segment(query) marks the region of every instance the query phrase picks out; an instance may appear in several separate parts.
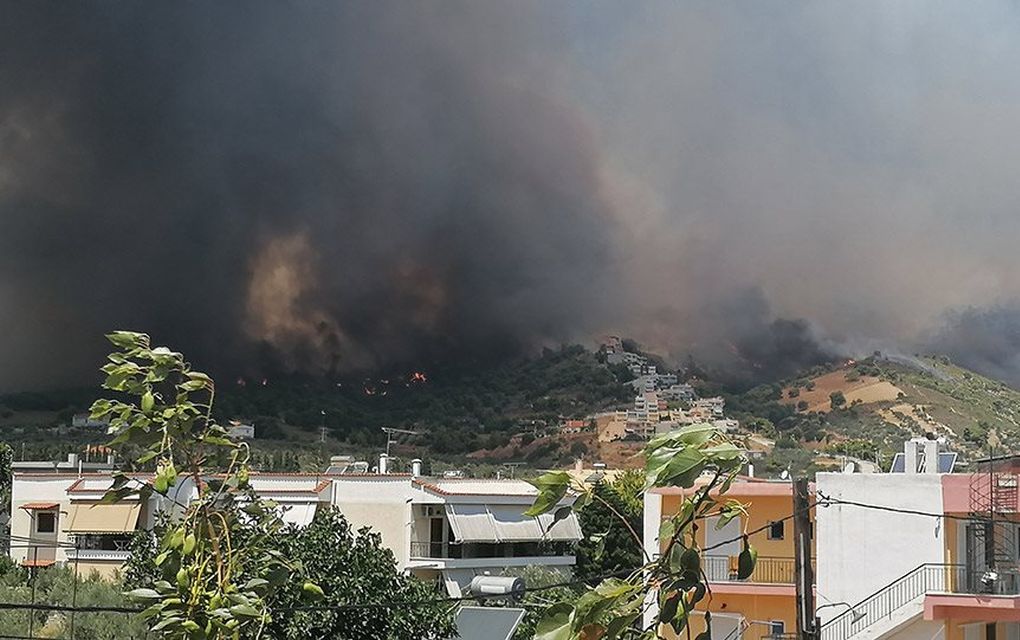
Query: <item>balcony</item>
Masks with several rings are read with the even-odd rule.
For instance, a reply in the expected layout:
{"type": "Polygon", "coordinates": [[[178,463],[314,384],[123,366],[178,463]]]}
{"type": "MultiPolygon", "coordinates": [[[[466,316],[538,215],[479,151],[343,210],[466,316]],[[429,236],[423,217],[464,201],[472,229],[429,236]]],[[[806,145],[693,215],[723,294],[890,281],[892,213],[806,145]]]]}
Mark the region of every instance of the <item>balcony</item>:
{"type": "Polygon", "coordinates": [[[572,544],[552,542],[474,543],[446,542],[425,542],[411,541],[410,558],[414,560],[422,560],[437,559],[441,560],[528,558],[570,556],[572,544]]]}
{"type": "Polygon", "coordinates": [[[914,616],[924,611],[927,620],[953,617],[979,619],[1001,604],[1015,610],[1015,601],[1020,595],[1020,569],[994,572],[961,565],[939,564],[923,564],[854,605],[852,609],[835,617],[822,625],[821,640],[843,640],[892,618],[898,612],[905,611],[914,616]]]}
{"type": "Polygon", "coordinates": [[[69,562],[127,562],[130,556],[129,551],[125,550],[93,549],[67,549],[66,555],[69,562]]]}
{"type": "MultiPolygon", "coordinates": [[[[794,585],[796,576],[794,558],[770,557],[759,557],[752,575],[746,579],[740,580],[737,576],[738,565],[736,556],[704,556],[703,561],[703,569],[710,582],[736,582],[762,584],[794,585]]],[[[814,567],[814,559],[811,566],[814,567]]]]}

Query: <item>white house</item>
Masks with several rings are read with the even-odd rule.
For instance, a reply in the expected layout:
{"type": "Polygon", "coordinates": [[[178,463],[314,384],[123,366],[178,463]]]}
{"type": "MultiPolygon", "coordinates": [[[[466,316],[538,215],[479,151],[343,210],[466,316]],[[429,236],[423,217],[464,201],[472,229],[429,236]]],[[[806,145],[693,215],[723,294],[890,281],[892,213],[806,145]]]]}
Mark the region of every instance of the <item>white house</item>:
{"type": "Polygon", "coordinates": [[[979,467],[970,473],[951,473],[956,454],[941,451],[938,441],[917,437],[906,443],[904,453],[898,454],[891,473],[818,473],[817,478],[817,561],[816,592],[819,603],[849,603],[820,608],[821,640],[1020,640],[1020,514],[1018,510],[1020,475],[1014,460],[979,467]]]}
{"type": "MultiPolygon", "coordinates": [[[[393,550],[400,568],[421,578],[441,580],[450,594],[458,596],[476,575],[511,573],[529,566],[570,567],[575,563],[571,545],[583,538],[579,523],[574,513],[557,521],[552,512],[536,518],[523,516],[523,512],[533,503],[537,490],[527,482],[516,480],[485,480],[454,478],[437,478],[387,474],[335,477],[333,502],[355,527],[368,526],[381,534],[383,543],[393,550]]],[[[565,498],[562,506],[570,505],[574,498],[565,498]]]]}
{"type": "MultiPolygon", "coordinates": [[[[441,580],[451,594],[459,595],[475,575],[511,573],[526,566],[569,567],[575,563],[571,545],[582,538],[580,526],[573,512],[557,521],[552,513],[535,518],[523,516],[538,492],[524,481],[420,477],[421,462],[413,462],[414,474],[360,473],[364,465],[349,464],[345,473],[252,473],[249,483],[258,495],[278,502],[283,520],[300,527],[310,523],[318,511],[334,505],[356,529],[367,526],[381,535],[383,545],[393,550],[399,569],[425,579],[441,580]]],[[[160,510],[181,510],[196,494],[190,480],[182,477],[169,498],[154,496],[143,503],[136,498],[113,504],[99,504],[113,480],[109,473],[15,472],[12,490],[11,557],[22,565],[33,567],[68,563],[77,565],[79,571],[113,575],[128,559],[128,542],[137,529],[151,529],[160,510]]],[[[567,497],[561,506],[571,505],[573,497],[567,497]]],[[[380,459],[380,468],[386,469],[386,460],[380,459]]]]}
{"type": "MultiPolygon", "coordinates": [[[[194,491],[189,479],[182,479],[169,499],[156,495],[145,501],[133,497],[114,504],[101,504],[100,500],[113,483],[109,473],[49,473],[15,472],[13,476],[9,552],[13,560],[27,567],[41,567],[67,563],[75,565],[79,572],[87,574],[93,571],[108,576],[119,570],[128,558],[128,542],[138,528],[151,528],[159,511],[178,509],[174,502],[186,503],[194,491]]],[[[149,476],[139,475],[138,480],[146,480],[149,476]]]]}

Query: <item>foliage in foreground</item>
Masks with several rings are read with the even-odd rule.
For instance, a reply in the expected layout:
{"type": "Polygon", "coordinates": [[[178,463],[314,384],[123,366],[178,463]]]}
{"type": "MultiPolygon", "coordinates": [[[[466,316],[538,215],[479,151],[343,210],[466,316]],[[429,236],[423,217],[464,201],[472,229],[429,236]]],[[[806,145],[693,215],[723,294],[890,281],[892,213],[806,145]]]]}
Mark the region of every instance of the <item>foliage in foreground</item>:
{"type": "MultiPolygon", "coordinates": [[[[690,632],[690,618],[697,604],[709,594],[708,580],[701,566],[702,551],[695,535],[697,522],[711,515],[719,515],[719,527],[747,511],[739,502],[721,499],[745,462],[743,452],[712,424],[699,424],[658,436],[649,442],[646,451],[646,487],[680,487],[687,491],[678,513],[663,521],[659,534],[662,552],[657,559],[645,558],[643,566],[624,575],[606,578],[574,600],[558,602],[547,608],[535,629],[535,640],[654,640],[663,624],[671,627],[674,633],[690,632]],[[653,598],[658,606],[651,624],[642,627],[641,619],[648,597],[653,598]]],[[[533,481],[540,492],[528,514],[536,515],[558,509],[582,509],[597,496],[593,489],[580,484],[572,485],[570,476],[564,472],[551,472],[533,481]],[[572,507],[556,507],[571,488],[580,494],[572,507]]],[[[744,549],[740,555],[738,577],[745,578],[755,570],[756,554],[744,534],[744,549]]],[[[708,640],[710,636],[707,630],[696,640],[708,640]]],[[[707,627],[711,616],[704,612],[707,627]]]]}
{"type": "Polygon", "coordinates": [[[195,640],[262,636],[274,619],[267,603],[277,592],[298,580],[303,593],[311,599],[324,595],[319,586],[301,578],[301,565],[281,553],[273,544],[284,526],[277,504],[258,498],[250,488],[247,449],[227,439],[225,430],[212,419],[215,385],[209,375],[193,370],[182,354],[165,347],[151,347],[148,334],[118,331],[107,337],[117,347],[102,370],[107,374],[103,387],[118,394],[115,398],[97,400],[91,408],[91,417],[110,421],[111,447],[133,446],[143,451],[134,464],[156,466],[151,481],[141,475],[115,474],[113,486],[102,500],[112,502],[135,496],[144,501],[158,493],[165,511],[175,514],[159,541],[153,563],[159,570],[152,583],[132,590],[128,595],[148,605],[142,617],[150,621],[149,630],[168,638],[195,640]]]}
{"type": "MultiPolygon", "coordinates": [[[[338,510],[331,509],[318,513],[310,525],[303,528],[286,527],[274,540],[274,549],[303,567],[305,578],[322,586],[324,597],[312,606],[308,603],[300,584],[289,584],[276,591],[266,604],[273,615],[265,630],[265,636],[282,640],[326,637],[341,640],[358,640],[368,637],[390,640],[418,639],[437,640],[454,636],[453,607],[447,604],[350,609],[330,609],[353,604],[399,602],[426,602],[442,597],[433,585],[398,573],[394,554],[383,545],[379,534],[366,529],[355,531],[338,510]]],[[[126,573],[129,586],[144,584],[156,578],[158,572],[151,561],[157,550],[157,535],[138,535],[126,573]]]]}

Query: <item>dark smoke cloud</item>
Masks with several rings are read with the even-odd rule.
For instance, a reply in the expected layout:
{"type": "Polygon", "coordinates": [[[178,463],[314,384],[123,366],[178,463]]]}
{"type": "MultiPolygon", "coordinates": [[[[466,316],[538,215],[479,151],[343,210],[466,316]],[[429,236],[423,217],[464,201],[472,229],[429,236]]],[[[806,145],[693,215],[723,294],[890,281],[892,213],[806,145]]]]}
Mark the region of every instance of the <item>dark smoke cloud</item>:
{"type": "MultiPolygon", "coordinates": [[[[933,7],[923,2],[765,7],[747,3],[404,3],[400,2],[4,3],[0,33],[0,389],[88,381],[105,348],[100,334],[114,327],[143,328],[223,373],[255,371],[269,366],[344,370],[439,362],[478,362],[549,343],[620,332],[668,354],[705,352],[737,368],[777,375],[865,344],[924,345],[950,309],[987,307],[1020,299],[1013,244],[1020,233],[1014,168],[1020,164],[1020,81],[1015,74],[1020,10],[1008,2],[933,7]]],[[[998,333],[1016,354],[1008,327],[985,323],[980,330],[998,333]]],[[[949,330],[936,345],[956,349],[949,330]]],[[[1010,359],[980,365],[1013,370],[1010,359]]]]}
{"type": "Polygon", "coordinates": [[[0,61],[0,239],[1,361],[25,364],[0,376],[0,385],[36,384],[76,375],[98,364],[103,332],[114,327],[141,327],[221,368],[259,366],[259,352],[291,366],[359,368],[425,360],[496,357],[547,341],[583,338],[601,312],[590,287],[611,288],[609,243],[615,221],[600,194],[596,149],[589,128],[530,50],[550,51],[556,44],[537,11],[476,10],[469,4],[226,2],[152,5],[8,3],[0,31],[4,53],[0,61]]]}

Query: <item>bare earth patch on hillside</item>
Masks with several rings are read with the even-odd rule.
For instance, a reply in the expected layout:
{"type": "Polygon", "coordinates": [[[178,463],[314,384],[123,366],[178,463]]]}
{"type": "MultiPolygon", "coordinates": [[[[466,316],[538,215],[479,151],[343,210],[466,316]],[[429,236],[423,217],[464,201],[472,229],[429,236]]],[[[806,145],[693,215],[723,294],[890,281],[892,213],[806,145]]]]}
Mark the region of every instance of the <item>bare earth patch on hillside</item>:
{"type": "Polygon", "coordinates": [[[862,376],[854,380],[847,380],[846,376],[849,370],[839,370],[811,379],[815,386],[810,390],[800,387],[797,397],[790,397],[791,387],[784,389],[781,404],[796,405],[802,401],[807,403],[807,411],[825,413],[831,410],[831,394],[838,391],[843,393],[848,405],[858,400],[863,404],[892,401],[900,397],[901,389],[889,382],[876,377],[862,376]]]}

